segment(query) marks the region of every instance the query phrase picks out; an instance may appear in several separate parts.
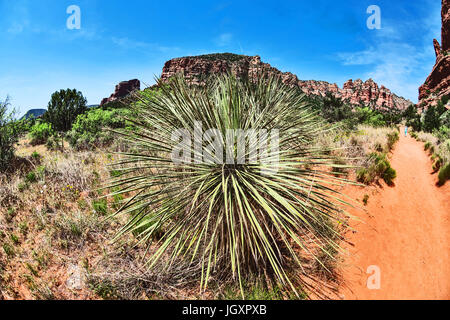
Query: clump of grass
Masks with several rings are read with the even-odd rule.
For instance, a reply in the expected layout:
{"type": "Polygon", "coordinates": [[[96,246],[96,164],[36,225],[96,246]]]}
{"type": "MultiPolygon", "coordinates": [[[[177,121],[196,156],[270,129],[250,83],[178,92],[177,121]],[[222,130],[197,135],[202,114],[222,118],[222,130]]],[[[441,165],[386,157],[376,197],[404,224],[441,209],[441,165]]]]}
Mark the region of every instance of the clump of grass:
{"type": "Polygon", "coordinates": [[[397,176],[396,170],[389,166],[385,171],[383,174],[383,178],[386,183],[391,186],[395,183],[393,181],[397,176]]]}
{"type": "Polygon", "coordinates": [[[17,236],[14,234],[10,234],[10,239],[13,243],[14,244],[16,245],[20,243],[20,241],[18,237],[19,236],[17,236]]]}
{"type": "Polygon", "coordinates": [[[394,131],[387,134],[387,150],[390,151],[392,150],[396,142],[399,141],[399,133],[398,131],[394,131]]]}
{"type": "Polygon", "coordinates": [[[25,182],[22,182],[18,184],[18,188],[17,186],[19,192],[23,192],[28,189],[29,185],[25,182]]]}
{"type": "MultiPolygon", "coordinates": [[[[281,287],[277,286],[268,287],[265,283],[255,280],[251,282],[247,282],[243,284],[243,290],[244,300],[251,301],[259,301],[284,300],[287,298],[299,299],[297,297],[287,296],[283,291],[281,287]]],[[[218,297],[221,300],[230,300],[234,301],[237,300],[242,299],[240,288],[235,286],[230,285],[225,287],[221,292],[218,297]]],[[[305,300],[308,298],[306,294],[302,290],[299,297],[301,300],[305,300]]]]}
{"type": "Polygon", "coordinates": [[[47,266],[49,262],[50,258],[50,255],[48,251],[42,249],[38,251],[33,250],[32,253],[33,260],[37,263],[39,268],[43,268],[47,266]]]}
{"type": "Polygon", "coordinates": [[[363,198],[363,203],[366,207],[368,205],[369,195],[365,194],[363,198]]]}
{"type": "Polygon", "coordinates": [[[29,263],[25,263],[25,265],[29,271],[30,271],[33,276],[38,277],[39,275],[39,274],[35,267],[29,263]]]}
{"type": "Polygon", "coordinates": [[[439,185],[444,185],[447,180],[450,180],[450,163],[441,168],[441,169],[438,176],[439,181],[439,185]]]}
{"type": "Polygon", "coordinates": [[[433,162],[433,172],[435,172],[439,171],[441,167],[444,164],[444,160],[437,154],[433,154],[433,156],[431,158],[433,162]]]}
{"type": "Polygon", "coordinates": [[[108,213],[108,206],[107,199],[103,198],[102,199],[94,200],[92,202],[92,206],[95,212],[96,213],[102,215],[107,215],[108,213]]]}
{"type": "Polygon", "coordinates": [[[372,153],[369,157],[369,161],[370,165],[366,168],[362,168],[357,171],[357,180],[362,183],[369,184],[375,182],[378,178],[382,178],[388,185],[392,185],[393,181],[396,177],[396,172],[391,166],[386,154],[382,153],[372,153]]]}
{"type": "Polygon", "coordinates": [[[16,215],[16,210],[14,208],[10,208],[7,210],[6,217],[5,215],[6,220],[8,223],[12,222],[12,221],[16,215]]]}
{"type": "Polygon", "coordinates": [[[27,174],[26,173],[25,180],[28,183],[33,183],[37,181],[37,177],[35,172],[33,171],[32,171],[27,174]]]}
{"type": "Polygon", "coordinates": [[[14,249],[11,245],[7,243],[3,243],[2,247],[4,251],[7,256],[7,257],[11,258],[14,257],[15,253],[14,249]]]}
{"type": "Polygon", "coordinates": [[[118,298],[117,290],[116,289],[112,282],[108,280],[98,281],[91,279],[89,282],[90,288],[94,293],[100,297],[105,300],[113,300],[118,298]]]}
{"type": "Polygon", "coordinates": [[[64,214],[60,215],[53,221],[53,225],[55,232],[54,237],[59,240],[61,245],[66,248],[73,244],[78,244],[87,238],[90,233],[97,232],[102,229],[102,224],[96,215],[90,214],[85,214],[78,212],[74,214],[64,214]]]}
{"type": "Polygon", "coordinates": [[[41,157],[41,156],[38,152],[34,151],[31,155],[32,159],[36,161],[42,158],[41,157]]]}

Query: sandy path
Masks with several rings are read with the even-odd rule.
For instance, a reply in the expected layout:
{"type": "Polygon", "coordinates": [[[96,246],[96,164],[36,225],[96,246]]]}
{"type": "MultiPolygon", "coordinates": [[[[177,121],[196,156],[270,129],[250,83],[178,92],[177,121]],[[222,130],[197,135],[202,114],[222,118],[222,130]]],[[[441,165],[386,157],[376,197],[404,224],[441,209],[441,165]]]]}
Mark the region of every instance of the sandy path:
{"type": "Polygon", "coordinates": [[[450,299],[450,182],[440,189],[436,185],[437,176],[431,174],[432,163],[425,151],[422,144],[409,137],[402,136],[395,148],[391,160],[392,167],[398,170],[394,188],[383,184],[383,188],[352,188],[345,193],[361,200],[366,193],[370,195],[366,213],[361,210],[351,210],[351,214],[362,219],[364,223],[355,221],[352,226],[358,231],[347,236],[352,245],[347,247],[349,254],[343,266],[344,282],[340,297],[347,299],[450,299]],[[380,290],[368,290],[367,285],[368,275],[367,268],[373,265],[380,267],[381,285],[380,290]]]}

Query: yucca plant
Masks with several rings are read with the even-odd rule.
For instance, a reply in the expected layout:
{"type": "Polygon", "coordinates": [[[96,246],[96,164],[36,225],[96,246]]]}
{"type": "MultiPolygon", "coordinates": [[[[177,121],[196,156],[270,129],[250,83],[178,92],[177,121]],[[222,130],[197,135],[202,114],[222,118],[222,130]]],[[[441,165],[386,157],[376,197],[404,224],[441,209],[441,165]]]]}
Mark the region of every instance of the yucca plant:
{"type": "MultiPolygon", "coordinates": [[[[308,107],[298,90],[286,86],[277,77],[261,77],[255,81],[242,81],[230,76],[222,76],[205,87],[190,86],[182,77],[174,77],[168,86],[160,83],[161,93],[151,97],[138,92],[134,106],[138,119],[129,119],[136,126],[133,134],[122,134],[133,147],[134,152],[124,153],[114,167],[121,174],[107,187],[121,189],[113,194],[132,194],[115,215],[124,214],[131,217],[117,237],[131,231],[149,245],[150,254],[148,261],[150,267],[163,260],[169,268],[180,259],[198,264],[201,269],[200,287],[205,290],[212,275],[233,278],[242,287],[243,280],[250,275],[259,274],[296,293],[296,284],[292,279],[290,270],[298,270],[297,274],[304,272],[304,256],[314,257],[318,251],[330,255],[326,248],[340,249],[336,241],[340,237],[334,226],[345,224],[345,213],[341,210],[344,204],[332,184],[344,181],[333,176],[332,167],[345,167],[335,163],[332,155],[314,144],[315,138],[328,130],[323,123],[308,107]],[[277,148],[254,147],[255,140],[247,137],[243,140],[247,145],[244,162],[225,163],[207,147],[211,141],[202,142],[200,149],[190,142],[172,138],[175,131],[181,129],[194,138],[199,123],[205,130],[214,129],[225,137],[229,129],[278,131],[279,138],[277,148]],[[190,152],[184,158],[184,162],[172,162],[173,152],[181,146],[190,152]],[[266,157],[254,158],[251,152],[259,148],[266,157]]],[[[220,142],[227,147],[222,154],[238,157],[238,142],[228,143],[224,138],[220,142]]]]}

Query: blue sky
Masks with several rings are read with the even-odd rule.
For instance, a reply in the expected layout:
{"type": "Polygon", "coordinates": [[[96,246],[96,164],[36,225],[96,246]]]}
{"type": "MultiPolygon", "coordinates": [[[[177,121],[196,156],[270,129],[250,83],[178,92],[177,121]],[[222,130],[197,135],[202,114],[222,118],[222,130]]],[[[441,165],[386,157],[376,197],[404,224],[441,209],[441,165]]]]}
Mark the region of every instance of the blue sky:
{"type": "Polygon", "coordinates": [[[45,108],[53,92],[62,88],[75,88],[83,92],[90,104],[98,104],[102,98],[111,95],[117,82],[137,78],[147,84],[152,84],[155,75],[159,76],[165,61],[176,57],[217,52],[230,52],[248,55],[260,55],[262,60],[282,70],[296,73],[301,80],[323,80],[336,83],[340,86],[350,78],[373,79],[398,94],[417,102],[418,88],[430,73],[435,61],[432,38],[440,39],[440,0],[391,0],[291,1],[213,1],[97,0],[0,0],[0,99],[10,96],[12,104],[22,114],[31,108],[45,108]],[[81,8],[81,30],[68,30],[66,26],[67,15],[66,10],[72,4],[81,8]],[[366,11],[371,4],[381,7],[381,30],[369,30],[365,24],[369,16],[366,11]]]}

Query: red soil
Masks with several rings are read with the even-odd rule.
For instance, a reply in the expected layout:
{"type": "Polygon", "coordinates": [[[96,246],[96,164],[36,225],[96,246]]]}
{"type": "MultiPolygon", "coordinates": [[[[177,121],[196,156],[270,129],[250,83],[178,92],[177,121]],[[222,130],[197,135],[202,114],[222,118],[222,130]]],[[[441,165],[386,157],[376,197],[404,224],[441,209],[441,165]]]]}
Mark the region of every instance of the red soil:
{"type": "Polygon", "coordinates": [[[382,300],[401,299],[450,299],[450,182],[442,187],[436,187],[437,177],[431,173],[432,163],[422,144],[409,137],[402,136],[392,154],[391,165],[398,172],[394,187],[390,187],[383,184],[382,188],[374,188],[371,193],[367,188],[349,188],[343,192],[353,198],[363,199],[365,193],[370,196],[366,210],[351,209],[350,213],[362,221],[353,221],[352,226],[357,232],[348,234],[348,239],[351,244],[347,246],[348,253],[343,268],[343,286],[340,292],[341,297],[347,299],[378,299],[382,300]],[[372,275],[367,273],[368,266],[379,266],[381,273],[381,289],[373,290],[367,289],[367,280],[372,275]]]}

